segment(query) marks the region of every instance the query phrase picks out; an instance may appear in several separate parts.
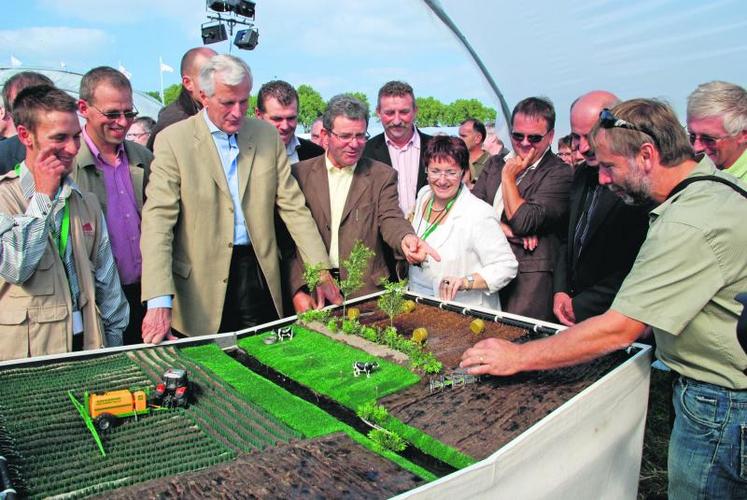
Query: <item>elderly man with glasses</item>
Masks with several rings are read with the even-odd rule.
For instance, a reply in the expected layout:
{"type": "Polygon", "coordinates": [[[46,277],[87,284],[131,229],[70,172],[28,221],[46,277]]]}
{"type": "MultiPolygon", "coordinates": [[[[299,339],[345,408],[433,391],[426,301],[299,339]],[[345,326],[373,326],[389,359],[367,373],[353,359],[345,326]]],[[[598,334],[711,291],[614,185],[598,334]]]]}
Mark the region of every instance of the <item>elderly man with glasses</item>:
{"type": "MultiPolygon", "coordinates": [[[[293,165],[293,172],[306,199],[306,203],[318,227],[333,267],[345,278],[346,269],[339,269],[341,261],[348,257],[356,241],[361,241],[376,253],[365,273],[365,285],[358,291],[359,295],[375,292],[379,289],[381,278],[388,277],[389,273],[384,256],[384,245],[390,247],[399,260],[405,259],[410,263],[421,263],[428,254],[439,258],[428,245],[417,237],[411,224],[405,219],[399,204],[397,185],[397,171],[385,164],[362,156],[368,137],[367,131],[369,112],[365,104],[350,95],[340,95],[331,98],[323,117],[322,139],[327,146],[325,155],[293,165]]],[[[294,305],[298,311],[307,307],[310,297],[301,290],[294,298],[294,305]]],[[[300,275],[303,269],[299,260],[294,267],[293,285],[297,291],[303,285],[300,275]]]]}
{"type": "Polygon", "coordinates": [[[735,297],[747,288],[747,233],[742,226],[747,202],[747,185],[718,170],[707,156],[697,162],[680,121],[669,106],[655,100],[635,99],[603,111],[590,136],[599,170],[599,182],[632,204],[651,199],[657,206],[650,212],[650,228],[633,266],[608,311],[583,321],[556,335],[520,345],[496,339],[483,340],[464,353],[461,365],[472,374],[509,375],[525,371],[544,370],[581,363],[628,346],[652,328],[656,341],[656,357],[679,376],[674,386],[675,419],[668,452],[669,499],[701,498],[728,499],[745,498],[747,477],[744,451],[747,425],[747,355],[738,341],[737,324],[743,307],[735,297]]]}
{"type": "Polygon", "coordinates": [[[95,194],[105,215],[112,248],[124,293],[130,306],[130,322],[124,333],[124,344],[140,343],[140,327],[144,314],[140,298],[140,286],[142,267],[142,258],[140,250],[140,227],[143,202],[143,182],[145,169],[149,168],[154,155],[143,146],[125,139],[127,132],[138,113],[134,106],[130,82],[122,73],[111,67],[97,67],[84,74],[80,84],[79,114],[87,120],[82,131],[81,146],[76,158],[72,176],[81,189],[95,194]]]}
{"type": "Polygon", "coordinates": [[[690,142],[696,153],[706,153],[719,169],[723,170],[742,180],[747,180],[747,90],[738,85],[721,81],[712,81],[698,86],[688,97],[687,110],[687,124],[690,142]]]}
{"type": "Polygon", "coordinates": [[[531,97],[520,101],[513,110],[511,121],[511,140],[514,151],[504,158],[497,156],[491,157],[474,187],[473,194],[494,207],[501,221],[501,226],[519,263],[519,274],[509,285],[501,290],[501,302],[504,311],[543,320],[552,320],[553,280],[554,263],[568,222],[568,200],[572,169],[550,150],[554,135],[555,113],[552,103],[545,98],[531,97]]]}

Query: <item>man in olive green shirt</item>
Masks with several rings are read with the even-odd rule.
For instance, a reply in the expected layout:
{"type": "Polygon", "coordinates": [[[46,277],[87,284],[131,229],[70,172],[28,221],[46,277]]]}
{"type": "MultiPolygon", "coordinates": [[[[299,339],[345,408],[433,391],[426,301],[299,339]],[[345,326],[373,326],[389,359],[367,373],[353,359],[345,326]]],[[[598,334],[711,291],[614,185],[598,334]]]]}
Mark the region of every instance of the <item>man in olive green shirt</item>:
{"type": "Polygon", "coordinates": [[[599,181],[632,205],[652,200],[660,205],[652,211],[649,231],[636,260],[610,309],[551,337],[519,345],[497,339],[482,340],[463,354],[461,366],[473,374],[508,375],[523,371],[542,370],[581,363],[625,347],[644,334],[650,324],[657,339],[657,357],[680,375],[674,389],[675,421],[670,440],[668,469],[670,498],[741,498],[747,490],[747,481],[741,455],[747,427],[747,353],[740,347],[735,330],[742,307],[734,297],[747,289],[747,235],[741,223],[747,210],[747,199],[738,191],[747,189],[746,185],[717,170],[707,156],[697,163],[685,132],[670,107],[655,100],[636,99],[618,105],[611,111],[605,109],[589,135],[599,164],[599,181]],[[690,183],[699,176],[714,176],[718,179],[703,179],[690,183]]]}
{"type": "Polygon", "coordinates": [[[721,81],[712,81],[698,86],[688,97],[687,112],[687,123],[690,141],[696,153],[706,153],[713,161],[718,169],[723,170],[747,183],[747,90],[738,85],[721,81]]]}
{"type": "Polygon", "coordinates": [[[467,186],[473,186],[488,161],[490,154],[482,148],[484,142],[486,137],[486,128],[484,124],[475,118],[470,118],[463,121],[460,125],[458,133],[460,138],[464,141],[469,151],[469,170],[471,178],[467,186]]]}

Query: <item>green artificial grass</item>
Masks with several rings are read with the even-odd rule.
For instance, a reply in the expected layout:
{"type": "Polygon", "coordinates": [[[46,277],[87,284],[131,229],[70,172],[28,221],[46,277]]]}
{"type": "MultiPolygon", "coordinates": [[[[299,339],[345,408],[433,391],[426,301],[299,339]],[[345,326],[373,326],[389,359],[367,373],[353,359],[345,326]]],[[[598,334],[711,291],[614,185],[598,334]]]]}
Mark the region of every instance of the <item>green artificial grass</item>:
{"type": "Polygon", "coordinates": [[[208,344],[203,346],[189,347],[181,349],[182,354],[198,363],[232,386],[243,397],[261,407],[290,427],[308,438],[312,438],[343,431],[352,439],[368,449],[386,458],[427,481],[435,480],[436,476],[419,466],[412,463],[393,452],[384,449],[351,427],[341,422],[319,408],[290,393],[273,383],[249,370],[240,363],[224,353],[219,347],[213,344],[208,344]]]}
{"type": "Polygon", "coordinates": [[[263,336],[248,337],[239,341],[239,346],[265,364],[306,386],[337,401],[351,409],[355,409],[365,403],[402,390],[419,382],[420,378],[409,370],[394,363],[383,360],[365,352],[295,324],[293,340],[266,345],[263,336]],[[353,365],[355,361],[379,363],[379,368],[368,377],[364,375],[353,377],[353,365]]]}
{"type": "Polygon", "coordinates": [[[410,426],[393,417],[389,416],[382,426],[388,430],[397,434],[417,448],[434,457],[458,469],[464,468],[477,462],[474,458],[464,454],[454,448],[447,445],[416,428],[410,426]]]}

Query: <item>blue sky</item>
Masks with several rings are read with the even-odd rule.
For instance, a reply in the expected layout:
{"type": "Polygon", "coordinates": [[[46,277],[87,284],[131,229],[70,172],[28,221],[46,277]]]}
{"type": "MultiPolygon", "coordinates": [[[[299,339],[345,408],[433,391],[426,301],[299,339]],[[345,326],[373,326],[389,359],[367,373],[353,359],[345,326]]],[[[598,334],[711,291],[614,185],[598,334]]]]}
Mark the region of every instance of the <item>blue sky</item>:
{"type": "MultiPolygon", "coordinates": [[[[579,94],[599,87],[617,92],[622,98],[659,96],[668,99],[682,116],[687,95],[700,82],[719,78],[744,85],[747,80],[747,42],[743,39],[747,24],[747,2],[740,0],[588,0],[584,2],[541,0],[522,2],[463,0],[440,0],[445,9],[462,27],[490,68],[510,107],[527,95],[546,95],[554,101],[558,112],[557,135],[568,133],[568,106],[579,94]]],[[[411,82],[418,96],[433,96],[447,103],[458,98],[476,98],[498,109],[498,103],[472,61],[450,32],[419,0],[305,0],[257,0],[256,24],[260,34],[258,47],[253,51],[240,51],[227,42],[212,45],[219,52],[229,51],[244,58],[252,68],[256,86],[277,77],[295,84],[310,83],[326,98],[345,91],[364,91],[372,101],[380,85],[391,78],[411,82]]],[[[159,89],[159,56],[178,71],[164,74],[165,86],[179,82],[178,65],[184,50],[201,44],[200,25],[207,20],[204,0],[5,0],[0,31],[0,66],[8,66],[12,54],[26,66],[59,67],[62,61],[70,71],[84,72],[96,65],[124,66],[132,75],[133,86],[140,91],[159,89]]]]}

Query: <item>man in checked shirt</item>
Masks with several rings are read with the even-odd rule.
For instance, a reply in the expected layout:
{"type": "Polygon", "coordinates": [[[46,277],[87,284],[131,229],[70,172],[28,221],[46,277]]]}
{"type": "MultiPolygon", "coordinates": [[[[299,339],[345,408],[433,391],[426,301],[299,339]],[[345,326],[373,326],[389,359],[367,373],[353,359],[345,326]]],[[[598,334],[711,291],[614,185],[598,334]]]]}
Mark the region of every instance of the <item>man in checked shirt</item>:
{"type": "Polygon", "coordinates": [[[61,90],[48,86],[36,86],[21,90],[14,103],[14,116],[19,138],[26,149],[26,160],[0,178],[0,359],[3,360],[112,346],[122,344],[122,333],[128,322],[129,308],[121,288],[103,215],[94,194],[83,193],[69,177],[80,143],[81,130],[78,122],[76,102],[61,90]]]}

